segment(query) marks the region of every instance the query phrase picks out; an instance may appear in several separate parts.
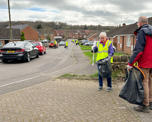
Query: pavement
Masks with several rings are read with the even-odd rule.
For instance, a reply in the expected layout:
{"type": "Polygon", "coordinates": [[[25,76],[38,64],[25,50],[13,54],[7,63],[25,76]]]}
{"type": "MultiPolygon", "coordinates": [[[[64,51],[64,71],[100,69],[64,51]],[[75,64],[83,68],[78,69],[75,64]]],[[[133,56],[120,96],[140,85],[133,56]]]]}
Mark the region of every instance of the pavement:
{"type": "MultiPolygon", "coordinates": [[[[32,86],[9,92],[5,94],[0,95],[0,122],[152,122],[152,113],[139,113],[134,111],[133,108],[134,105],[132,105],[118,97],[120,90],[123,86],[124,82],[116,80],[113,80],[113,89],[110,93],[106,91],[106,83],[104,80],[104,89],[100,91],[97,90],[98,86],[98,81],[88,80],[75,80],[51,78],[45,82],[40,83],[32,86]]],[[[78,48],[80,47],[76,47],[72,49],[80,51],[73,51],[73,53],[78,53],[70,56],[75,59],[73,64],[68,67],[64,68],[64,66],[62,71],[57,71],[57,74],[62,74],[65,72],[80,74],[91,74],[96,72],[95,68],[90,65],[87,58],[82,56],[82,51],[78,48]]],[[[56,76],[56,72],[52,75],[56,76]]]]}
{"type": "Polygon", "coordinates": [[[101,91],[97,90],[98,86],[98,82],[89,80],[82,80],[54,79],[26,88],[9,93],[1,95],[0,98],[0,122],[151,122],[152,118],[152,112],[147,114],[141,113],[136,112],[132,109],[133,105],[129,104],[125,101],[119,98],[118,95],[123,83],[119,82],[118,83],[114,83],[113,87],[113,91],[109,92],[105,91],[106,87],[101,91]]]}

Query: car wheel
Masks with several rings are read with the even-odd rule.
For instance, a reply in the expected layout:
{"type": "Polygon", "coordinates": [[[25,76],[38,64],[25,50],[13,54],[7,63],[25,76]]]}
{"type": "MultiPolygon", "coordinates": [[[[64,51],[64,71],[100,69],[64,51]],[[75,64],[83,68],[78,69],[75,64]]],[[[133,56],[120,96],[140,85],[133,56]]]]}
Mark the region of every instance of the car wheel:
{"type": "Polygon", "coordinates": [[[44,51],[40,54],[44,55],[44,51]]]}
{"type": "Polygon", "coordinates": [[[31,54],[27,53],[26,58],[26,62],[30,62],[31,58],[30,60],[30,55],[31,54]]]}
{"type": "Polygon", "coordinates": [[[36,58],[39,58],[39,54],[37,54],[36,58]]]}

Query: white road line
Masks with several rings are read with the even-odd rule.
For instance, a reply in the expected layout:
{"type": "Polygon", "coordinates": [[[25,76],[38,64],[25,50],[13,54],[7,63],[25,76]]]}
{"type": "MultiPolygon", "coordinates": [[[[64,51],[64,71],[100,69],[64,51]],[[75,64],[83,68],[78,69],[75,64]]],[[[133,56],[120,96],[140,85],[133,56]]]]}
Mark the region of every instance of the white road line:
{"type": "Polygon", "coordinates": [[[40,75],[39,75],[37,76],[36,76],[29,78],[17,81],[3,85],[0,86],[0,88],[3,87],[10,85],[19,83],[33,79],[40,77],[40,75]]]}

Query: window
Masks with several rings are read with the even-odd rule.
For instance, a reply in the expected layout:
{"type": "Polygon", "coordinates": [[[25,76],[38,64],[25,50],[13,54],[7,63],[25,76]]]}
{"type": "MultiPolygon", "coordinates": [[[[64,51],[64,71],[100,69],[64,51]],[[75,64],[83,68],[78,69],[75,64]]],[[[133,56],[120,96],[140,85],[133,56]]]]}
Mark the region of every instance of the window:
{"type": "Polygon", "coordinates": [[[131,43],[130,35],[127,36],[126,45],[128,47],[130,47],[131,43]]]}

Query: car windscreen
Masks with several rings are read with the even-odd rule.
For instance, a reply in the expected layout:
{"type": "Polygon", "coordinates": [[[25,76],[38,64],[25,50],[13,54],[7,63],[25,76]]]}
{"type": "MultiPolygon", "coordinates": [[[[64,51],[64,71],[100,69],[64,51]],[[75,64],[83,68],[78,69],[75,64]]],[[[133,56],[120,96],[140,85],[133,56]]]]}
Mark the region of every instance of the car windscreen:
{"type": "Polygon", "coordinates": [[[31,43],[35,46],[39,46],[41,44],[37,43],[31,43]]]}
{"type": "Polygon", "coordinates": [[[62,43],[63,44],[66,42],[62,41],[61,40],[60,45],[62,43]]]}
{"type": "Polygon", "coordinates": [[[7,43],[5,46],[4,44],[4,48],[13,47],[14,48],[15,47],[19,47],[24,48],[25,42],[11,42],[7,43]]]}

